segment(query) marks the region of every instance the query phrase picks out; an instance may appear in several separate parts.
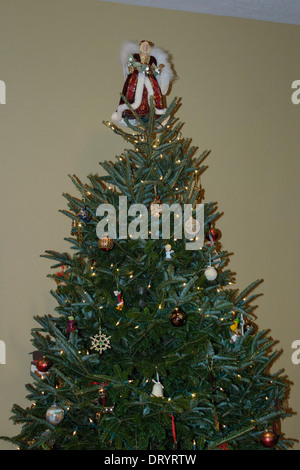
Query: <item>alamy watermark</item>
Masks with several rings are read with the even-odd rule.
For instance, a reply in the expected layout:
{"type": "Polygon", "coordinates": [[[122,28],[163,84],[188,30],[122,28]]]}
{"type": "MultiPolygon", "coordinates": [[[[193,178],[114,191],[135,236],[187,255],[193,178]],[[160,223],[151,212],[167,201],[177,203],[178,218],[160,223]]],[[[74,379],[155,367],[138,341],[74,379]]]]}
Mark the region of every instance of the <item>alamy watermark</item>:
{"type": "Polygon", "coordinates": [[[6,104],[6,85],[4,81],[2,80],[0,80],[0,104],[6,104]]]}
{"type": "Polygon", "coordinates": [[[296,365],[300,364],[300,340],[294,340],[291,346],[293,350],[294,348],[295,350],[291,357],[292,363],[296,365]]]}
{"type": "Polygon", "coordinates": [[[0,365],[2,364],[6,364],[6,346],[4,341],[0,340],[0,365]]]}
{"type": "Polygon", "coordinates": [[[99,239],[107,237],[114,239],[150,239],[155,240],[161,238],[168,241],[171,237],[175,240],[180,240],[184,238],[187,250],[196,250],[202,248],[204,241],[204,204],[197,204],[194,209],[191,204],[185,204],[181,205],[177,203],[171,205],[154,203],[150,204],[150,211],[145,204],[133,204],[128,207],[126,196],[120,196],[118,212],[112,204],[106,203],[99,205],[96,212],[96,216],[103,218],[97,223],[96,232],[99,239]]]}
{"type": "Polygon", "coordinates": [[[297,90],[293,92],[291,96],[292,103],[296,105],[300,103],[300,80],[294,80],[292,84],[292,89],[296,89],[297,90]]]}

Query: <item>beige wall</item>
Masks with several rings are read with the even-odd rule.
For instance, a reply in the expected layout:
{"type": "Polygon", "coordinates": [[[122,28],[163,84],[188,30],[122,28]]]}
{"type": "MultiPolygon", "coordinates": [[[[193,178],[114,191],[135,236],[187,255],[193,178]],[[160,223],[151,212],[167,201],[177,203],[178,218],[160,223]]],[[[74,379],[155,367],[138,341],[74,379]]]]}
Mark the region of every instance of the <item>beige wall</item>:
{"type": "MultiPolygon", "coordinates": [[[[230,268],[236,273],[237,287],[242,288],[258,278],[263,278],[257,312],[259,327],[268,329],[283,351],[275,369],[283,367],[293,384],[289,403],[298,415],[284,421],[283,429],[288,437],[300,439],[299,412],[300,366],[291,363],[292,341],[300,339],[299,316],[299,222],[299,139],[300,107],[291,103],[291,82],[300,78],[299,59],[300,27],[296,26],[104,3],[96,0],[0,0],[0,79],[6,82],[6,105],[0,105],[1,181],[1,225],[0,340],[6,341],[7,365],[0,365],[1,394],[0,401],[0,434],[15,434],[20,430],[8,421],[12,403],[26,404],[24,384],[30,382],[30,329],[36,325],[32,315],[52,313],[55,303],[48,291],[54,286],[46,276],[50,271],[50,262],[38,256],[47,249],[68,250],[70,246],[62,239],[70,234],[70,222],[57,211],[67,205],[61,194],[68,191],[77,195],[67,176],[71,172],[84,180],[89,173],[100,171],[98,161],[114,158],[125,147],[125,143],[102,125],[102,120],[109,119],[117,104],[122,84],[122,71],[119,62],[119,45],[126,39],[149,39],[171,52],[179,78],[174,84],[171,97],[182,97],[182,106],[178,115],[185,123],[183,134],[202,150],[210,147],[212,153],[207,162],[209,168],[202,179],[207,201],[215,200],[224,214],[219,224],[224,248],[233,253],[230,268]]],[[[0,449],[10,447],[0,442],[0,449]]]]}

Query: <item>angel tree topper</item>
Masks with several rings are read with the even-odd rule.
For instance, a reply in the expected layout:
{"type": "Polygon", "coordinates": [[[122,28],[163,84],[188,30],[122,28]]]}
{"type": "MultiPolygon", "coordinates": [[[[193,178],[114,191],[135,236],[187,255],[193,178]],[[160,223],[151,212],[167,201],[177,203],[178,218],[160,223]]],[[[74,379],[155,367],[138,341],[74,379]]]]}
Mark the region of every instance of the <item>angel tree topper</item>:
{"type": "Polygon", "coordinates": [[[146,118],[150,111],[150,98],[153,97],[155,106],[155,110],[157,117],[162,115],[166,112],[165,96],[174,77],[174,73],[171,66],[169,56],[166,52],[156,46],[152,48],[153,44],[149,41],[143,39],[139,44],[134,42],[128,42],[124,43],[121,49],[121,55],[120,60],[123,67],[125,82],[123,87],[122,94],[117,110],[111,115],[111,120],[117,123],[125,124],[123,117],[134,119],[134,116],[131,110],[125,102],[123,96],[124,96],[132,108],[141,118],[146,118]]]}

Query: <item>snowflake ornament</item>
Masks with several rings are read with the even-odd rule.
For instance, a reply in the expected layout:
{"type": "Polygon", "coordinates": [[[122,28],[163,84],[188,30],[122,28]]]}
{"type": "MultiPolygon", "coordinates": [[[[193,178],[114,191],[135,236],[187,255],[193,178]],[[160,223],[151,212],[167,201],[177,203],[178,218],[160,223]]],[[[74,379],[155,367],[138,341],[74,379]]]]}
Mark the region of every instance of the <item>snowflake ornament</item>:
{"type": "Polygon", "coordinates": [[[108,337],[99,330],[99,334],[89,338],[92,340],[92,344],[91,349],[94,349],[100,353],[98,354],[102,354],[106,349],[111,348],[110,344],[110,340],[111,336],[108,337]]]}

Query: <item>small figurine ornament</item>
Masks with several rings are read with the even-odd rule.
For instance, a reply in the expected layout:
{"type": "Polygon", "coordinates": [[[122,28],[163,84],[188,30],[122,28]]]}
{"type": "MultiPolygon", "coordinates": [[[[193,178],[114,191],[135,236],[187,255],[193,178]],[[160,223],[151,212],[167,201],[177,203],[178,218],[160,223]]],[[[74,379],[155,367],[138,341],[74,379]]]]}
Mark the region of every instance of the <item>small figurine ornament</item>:
{"type": "Polygon", "coordinates": [[[165,259],[169,260],[173,259],[172,258],[171,254],[174,253],[174,250],[170,249],[173,247],[169,244],[167,244],[166,246],[165,244],[166,255],[165,259]]]}
{"type": "Polygon", "coordinates": [[[230,340],[230,344],[234,344],[237,340],[239,338],[239,334],[237,333],[232,333],[230,340]]]}
{"type": "Polygon", "coordinates": [[[72,315],[68,317],[68,323],[67,328],[68,338],[70,334],[70,333],[76,331],[77,329],[76,321],[75,321],[73,316],[72,315]]]}
{"type": "Polygon", "coordinates": [[[86,224],[90,221],[92,217],[86,206],[82,208],[78,214],[79,218],[86,224]]]}
{"type": "Polygon", "coordinates": [[[122,296],[121,291],[114,291],[114,294],[117,298],[117,310],[122,310],[124,305],[124,300],[122,296]]]}
{"type": "Polygon", "coordinates": [[[234,331],[238,328],[239,324],[239,319],[238,319],[234,320],[234,321],[232,325],[230,325],[230,329],[233,331],[234,331]]]}

